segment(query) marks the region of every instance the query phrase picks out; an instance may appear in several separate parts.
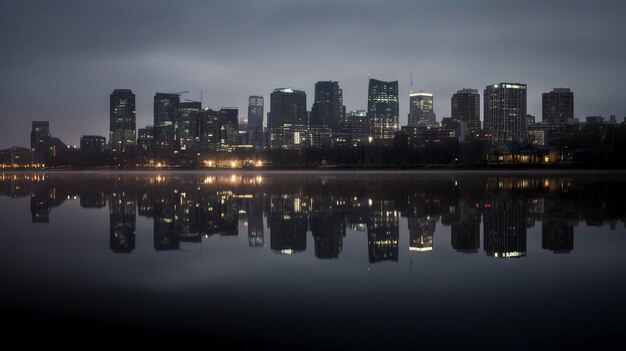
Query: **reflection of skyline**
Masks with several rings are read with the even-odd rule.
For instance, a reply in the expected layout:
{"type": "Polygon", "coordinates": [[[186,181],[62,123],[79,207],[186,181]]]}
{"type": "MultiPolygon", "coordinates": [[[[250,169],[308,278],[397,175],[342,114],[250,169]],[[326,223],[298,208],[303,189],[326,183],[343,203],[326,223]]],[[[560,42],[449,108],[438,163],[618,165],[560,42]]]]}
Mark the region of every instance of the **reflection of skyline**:
{"type": "Polygon", "coordinates": [[[380,178],[369,179],[309,176],[215,175],[208,176],[146,175],[97,176],[26,174],[0,176],[0,194],[14,199],[29,197],[32,223],[49,223],[53,210],[69,199],[79,199],[81,208],[104,208],[108,202],[110,249],[116,253],[131,253],[135,247],[136,216],[152,218],[154,250],[179,250],[181,242],[200,243],[205,236],[239,236],[240,225],[245,228],[249,247],[267,247],[278,253],[291,254],[307,251],[307,235],[312,235],[314,256],[320,259],[335,259],[341,256],[347,231],[367,235],[369,262],[399,261],[400,217],[406,218],[410,251],[438,250],[433,244],[439,226],[450,228],[450,245],[455,251],[470,254],[480,251],[481,222],[483,247],[487,256],[502,258],[527,256],[527,230],[539,224],[541,231],[541,247],[554,253],[571,253],[574,248],[574,229],[580,222],[589,225],[610,224],[613,230],[617,221],[624,222],[626,215],[621,203],[620,182],[618,178],[599,183],[576,178],[503,176],[493,177],[428,178],[417,181],[406,178],[390,181],[380,178]],[[269,233],[269,246],[265,238],[266,225],[269,233]]]}

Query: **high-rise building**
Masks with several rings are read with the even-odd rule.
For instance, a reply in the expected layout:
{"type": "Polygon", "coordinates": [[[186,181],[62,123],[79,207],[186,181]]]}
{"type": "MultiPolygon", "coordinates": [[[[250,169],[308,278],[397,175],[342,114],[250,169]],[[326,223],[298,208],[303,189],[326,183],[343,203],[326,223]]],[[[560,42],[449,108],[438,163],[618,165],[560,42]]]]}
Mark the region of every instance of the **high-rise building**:
{"type": "Polygon", "coordinates": [[[451,97],[451,115],[452,119],[467,123],[467,127],[472,134],[479,132],[481,128],[480,115],[480,96],[477,89],[463,89],[458,91],[451,97]]]}
{"type": "Polygon", "coordinates": [[[138,153],[142,156],[147,158],[148,157],[152,157],[154,153],[154,130],[153,126],[145,126],[147,127],[138,129],[137,148],[138,153]]]}
{"type": "Polygon", "coordinates": [[[303,133],[308,124],[308,117],[306,109],[306,95],[304,91],[297,90],[289,88],[279,88],[274,90],[270,97],[270,112],[268,116],[269,138],[269,147],[275,149],[290,149],[299,148],[303,141],[303,133]]]}
{"type": "Polygon", "coordinates": [[[238,121],[238,109],[233,107],[224,107],[219,110],[220,133],[219,142],[219,150],[224,151],[231,151],[239,144],[238,121]]]}
{"type": "Polygon", "coordinates": [[[155,156],[161,159],[166,159],[172,157],[176,148],[176,134],[175,125],[177,114],[178,106],[180,102],[180,94],[156,93],[154,97],[154,140],[155,156]]]}
{"type": "Polygon", "coordinates": [[[198,115],[201,109],[201,103],[196,101],[192,101],[188,102],[179,102],[177,110],[176,129],[177,148],[178,152],[189,155],[195,153],[196,151],[198,136],[198,115]]]}
{"type": "Polygon", "coordinates": [[[89,135],[85,135],[80,138],[80,152],[90,154],[95,154],[104,152],[106,145],[106,138],[102,136],[89,135]]]}
{"type": "Polygon", "coordinates": [[[370,79],[368,93],[368,117],[370,120],[371,128],[370,133],[373,138],[378,139],[394,139],[394,134],[399,128],[398,81],[388,82],[374,79],[370,79]]]}
{"type": "Polygon", "coordinates": [[[527,106],[527,88],[526,84],[516,83],[500,83],[487,86],[484,91],[484,129],[490,133],[492,142],[496,144],[506,144],[521,145],[525,143],[527,139],[527,128],[526,124],[527,106]]]}
{"type": "Polygon", "coordinates": [[[425,92],[411,92],[409,96],[409,105],[408,126],[413,127],[423,126],[426,127],[436,125],[436,116],[433,107],[433,94],[425,92]]]}
{"type": "Polygon", "coordinates": [[[568,119],[574,119],[574,93],[568,88],[555,88],[550,92],[542,94],[542,120],[544,123],[555,124],[562,124],[567,123],[568,119]]]}
{"type": "Polygon", "coordinates": [[[264,105],[264,100],[263,96],[249,96],[248,113],[248,123],[247,128],[249,140],[250,144],[257,150],[263,149],[264,145],[263,140],[263,127],[264,105]]]}
{"type": "Polygon", "coordinates": [[[312,107],[310,125],[319,126],[325,126],[334,131],[338,131],[340,123],[345,118],[345,107],[343,104],[343,98],[342,89],[339,88],[338,82],[334,81],[318,81],[315,85],[315,93],[314,102],[312,107]]]}
{"type": "Polygon", "coordinates": [[[35,164],[44,165],[49,162],[50,156],[50,138],[49,121],[32,121],[31,139],[31,143],[32,161],[35,164]]]}
{"type": "Polygon", "coordinates": [[[136,123],[135,100],[135,94],[129,89],[115,89],[110,96],[110,132],[109,139],[112,151],[117,152],[125,152],[134,147],[136,139],[136,123]]]}

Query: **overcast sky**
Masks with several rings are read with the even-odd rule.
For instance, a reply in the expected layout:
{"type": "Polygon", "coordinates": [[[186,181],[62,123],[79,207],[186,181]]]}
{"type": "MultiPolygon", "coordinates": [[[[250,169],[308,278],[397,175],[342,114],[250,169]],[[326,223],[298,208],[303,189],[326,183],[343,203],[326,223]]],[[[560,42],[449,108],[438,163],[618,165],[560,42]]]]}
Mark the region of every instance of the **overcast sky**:
{"type": "Polygon", "coordinates": [[[191,91],[182,98],[199,99],[202,89],[205,106],[216,108],[223,106],[239,107],[241,116],[247,114],[247,96],[265,95],[267,113],[271,90],[280,86],[306,90],[309,110],[313,99],[314,82],[321,80],[337,80],[343,90],[347,110],[367,108],[367,75],[383,80],[399,80],[401,124],[406,124],[408,111],[409,71],[413,72],[413,88],[434,93],[437,120],[450,115],[450,95],[461,88],[477,88],[481,92],[487,84],[510,81],[528,83],[528,112],[541,119],[541,93],[556,87],[571,87],[575,94],[575,115],[583,119],[588,115],[617,115],[620,121],[626,113],[626,1],[532,1],[528,0],[458,1],[279,0],[221,1],[50,1],[0,0],[0,149],[15,145],[28,146],[31,120],[50,120],[52,134],[71,144],[78,144],[81,134],[108,135],[109,94],[116,88],[131,88],[137,97],[137,128],[152,124],[154,92],[191,91]]]}

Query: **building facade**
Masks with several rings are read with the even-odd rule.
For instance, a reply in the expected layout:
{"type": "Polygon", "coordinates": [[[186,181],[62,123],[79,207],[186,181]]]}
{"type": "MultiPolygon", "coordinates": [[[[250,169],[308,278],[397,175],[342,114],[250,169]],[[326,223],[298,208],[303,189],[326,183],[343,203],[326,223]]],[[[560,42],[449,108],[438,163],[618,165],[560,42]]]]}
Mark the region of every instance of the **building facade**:
{"type": "Polygon", "coordinates": [[[409,96],[409,105],[408,126],[413,127],[420,127],[418,126],[428,127],[436,125],[436,116],[434,112],[433,101],[433,94],[425,92],[419,92],[415,93],[411,92],[409,96]]]}
{"type": "Polygon", "coordinates": [[[370,135],[375,139],[393,139],[395,132],[399,130],[399,119],[398,86],[398,81],[388,82],[370,78],[368,92],[368,117],[370,121],[370,135]]]}
{"type": "Polygon", "coordinates": [[[542,122],[550,124],[563,124],[574,118],[574,93],[568,88],[555,88],[550,92],[542,94],[542,122]]]}
{"type": "Polygon", "coordinates": [[[129,89],[115,89],[110,96],[110,130],[109,139],[112,152],[126,152],[133,149],[136,142],[136,122],[135,99],[135,94],[129,89]]]}
{"type": "Polygon", "coordinates": [[[269,147],[273,149],[288,149],[299,148],[302,143],[302,131],[307,129],[308,123],[308,115],[306,109],[306,95],[304,91],[297,90],[289,88],[279,88],[274,90],[270,97],[270,112],[268,116],[269,138],[269,147]]]}
{"type": "Polygon", "coordinates": [[[451,101],[451,118],[466,123],[470,133],[477,133],[481,130],[480,113],[480,96],[477,89],[462,89],[453,94],[451,101]]]}
{"type": "Polygon", "coordinates": [[[51,139],[48,121],[32,121],[31,140],[31,149],[32,155],[31,159],[34,164],[44,165],[49,162],[50,158],[50,139],[51,139]]]}
{"type": "Polygon", "coordinates": [[[516,83],[500,83],[487,86],[484,91],[484,128],[490,136],[490,140],[495,144],[503,144],[522,145],[526,143],[527,137],[526,114],[527,116],[527,88],[526,84],[516,83]]]}
{"type": "Polygon", "coordinates": [[[154,146],[155,156],[160,159],[166,159],[172,157],[177,148],[176,131],[176,122],[178,107],[180,100],[180,94],[156,93],[154,97],[154,146]]]}
{"type": "Polygon", "coordinates": [[[248,136],[249,143],[257,150],[261,150],[264,148],[263,135],[263,127],[264,105],[264,100],[263,96],[249,96],[248,113],[248,122],[247,126],[248,136]]]}
{"type": "Polygon", "coordinates": [[[338,82],[334,81],[318,81],[315,85],[315,91],[314,102],[312,107],[310,125],[317,126],[325,126],[329,128],[333,131],[337,131],[339,129],[340,123],[345,117],[345,107],[343,104],[343,98],[342,89],[339,88],[338,82]]]}

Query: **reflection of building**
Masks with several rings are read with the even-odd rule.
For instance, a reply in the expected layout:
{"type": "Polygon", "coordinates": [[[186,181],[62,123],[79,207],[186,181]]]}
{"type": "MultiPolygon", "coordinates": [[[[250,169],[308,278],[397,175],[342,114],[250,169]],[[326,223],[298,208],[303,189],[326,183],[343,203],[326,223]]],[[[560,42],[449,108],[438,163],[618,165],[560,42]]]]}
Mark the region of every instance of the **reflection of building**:
{"type": "Polygon", "coordinates": [[[345,222],[343,218],[333,206],[333,198],[330,196],[315,196],[312,200],[313,209],[309,219],[309,225],[315,244],[315,257],[322,259],[327,259],[338,258],[343,246],[343,238],[345,235],[345,222]]]}
{"type": "Polygon", "coordinates": [[[409,241],[409,250],[418,252],[431,251],[433,248],[433,238],[436,227],[436,220],[429,216],[425,217],[408,217],[409,241]]]}
{"type": "Polygon", "coordinates": [[[398,92],[398,81],[388,82],[374,79],[370,79],[368,93],[368,115],[371,125],[371,130],[370,135],[376,139],[392,139],[395,132],[399,130],[399,115],[398,92]]]}
{"type": "Polygon", "coordinates": [[[553,219],[544,219],[542,223],[542,249],[550,250],[556,253],[569,253],[573,250],[574,242],[574,230],[573,225],[563,218],[557,218],[553,219]]]}
{"type": "Polygon", "coordinates": [[[114,192],[109,202],[110,247],[114,253],[130,253],[134,250],[135,246],[136,216],[136,200],[130,195],[126,193],[114,192]]]}
{"type": "Polygon", "coordinates": [[[263,198],[262,194],[255,194],[253,198],[248,200],[246,203],[246,208],[248,228],[248,238],[250,247],[263,247],[264,243],[264,236],[263,213],[263,198]]]}
{"type": "Polygon", "coordinates": [[[526,199],[515,193],[496,193],[491,199],[484,204],[485,208],[483,214],[484,248],[488,256],[505,258],[526,256],[526,222],[527,206],[526,199]]]}
{"type": "Polygon", "coordinates": [[[477,253],[480,247],[480,215],[478,211],[475,207],[468,206],[465,202],[459,201],[458,205],[459,215],[458,220],[454,223],[451,224],[451,245],[456,251],[466,253],[477,253]]]}
{"type": "Polygon", "coordinates": [[[291,254],[306,250],[306,233],[308,228],[307,217],[302,213],[301,204],[301,198],[297,195],[288,195],[272,194],[270,197],[270,209],[268,219],[268,226],[270,230],[270,246],[272,250],[285,254],[291,254]]]}
{"type": "Polygon", "coordinates": [[[373,201],[370,210],[370,218],[367,224],[369,260],[372,263],[383,261],[398,261],[399,216],[394,207],[394,201],[373,201]]]}
{"type": "Polygon", "coordinates": [[[179,240],[175,228],[175,203],[171,194],[168,190],[156,191],[154,205],[154,218],[153,222],[154,230],[154,247],[156,251],[179,249],[179,240]]]}

